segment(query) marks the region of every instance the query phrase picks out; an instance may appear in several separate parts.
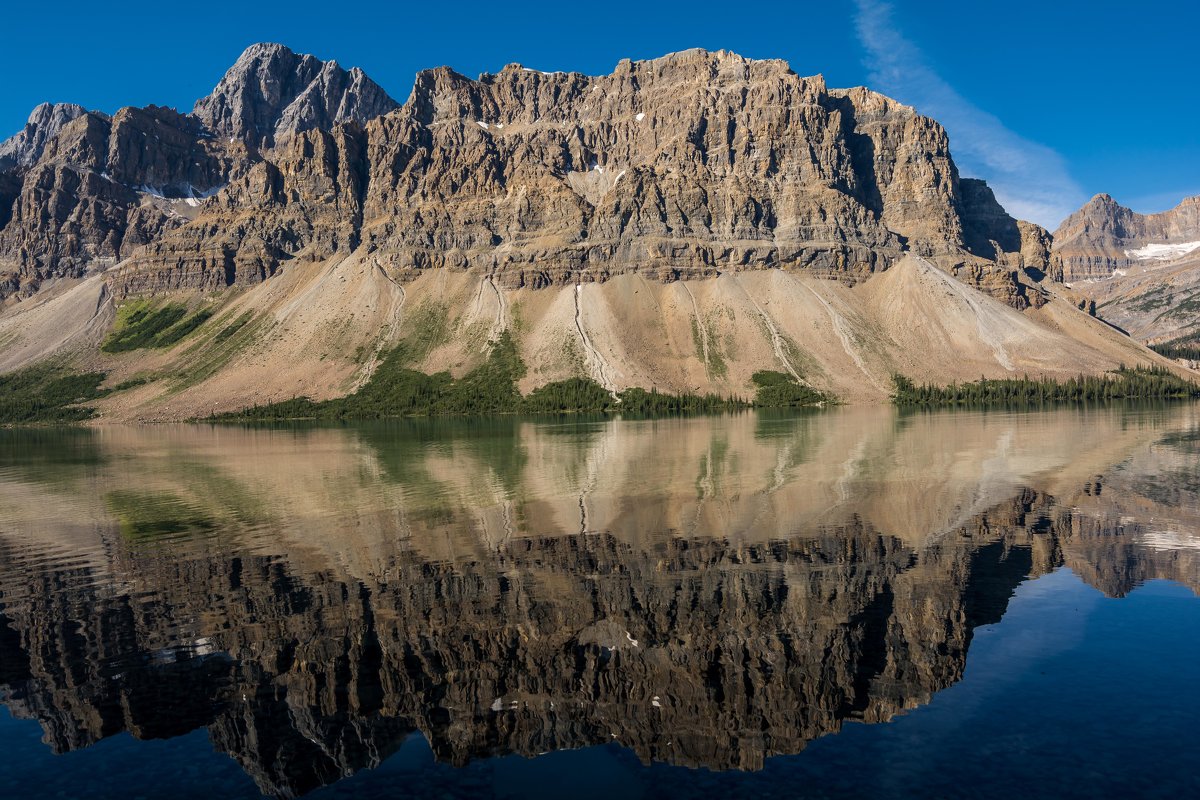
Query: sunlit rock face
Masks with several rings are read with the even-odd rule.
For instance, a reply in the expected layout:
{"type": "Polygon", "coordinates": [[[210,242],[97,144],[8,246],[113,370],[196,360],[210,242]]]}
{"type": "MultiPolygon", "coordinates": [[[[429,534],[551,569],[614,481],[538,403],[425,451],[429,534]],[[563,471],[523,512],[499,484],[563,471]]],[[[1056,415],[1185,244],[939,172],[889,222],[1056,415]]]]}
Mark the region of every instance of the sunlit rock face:
{"type": "Polygon", "coordinates": [[[1195,413],[1172,412],[1021,415],[914,415],[858,411],[806,418],[731,417],[657,422],[432,424],[302,432],[169,428],[6,433],[0,470],[0,682],[12,713],[37,718],[55,750],[79,749],[123,730],[142,738],[173,736],[201,727],[271,795],[293,796],[380,762],[415,731],[427,738],[437,758],[456,764],[504,753],[527,754],[617,741],[645,760],[723,769],[753,769],[851,721],[884,722],[961,679],[974,628],[999,620],[1016,585],[1064,564],[1111,596],[1158,576],[1200,587],[1200,545],[1194,537],[1197,497],[1187,481],[1158,480],[1189,469],[1195,458],[1195,413]]]}
{"type": "Polygon", "coordinates": [[[0,260],[5,294],[30,295],[52,277],[74,277],[129,261],[112,282],[118,296],[183,289],[212,290],[261,282],[286,266],[367,254],[396,279],[409,280],[431,268],[471,269],[509,289],[598,281],[629,272],[664,281],[779,267],[853,284],[892,265],[906,252],[935,259],[942,268],[1020,310],[1045,300],[1023,276],[1051,273],[1044,230],[1009,218],[980,180],[960,180],[942,125],[889,98],[863,88],[829,89],[821,76],[800,77],[782,60],[752,60],[724,51],[689,50],[646,61],[622,60],[608,76],[539,72],[513,64],[473,81],[444,66],[419,73],[403,106],[363,73],[275,44],[249,47],[189,114],[155,106],[122,109],[113,117],[74,106],[38,106],[25,129],[0,145],[0,260]]]}

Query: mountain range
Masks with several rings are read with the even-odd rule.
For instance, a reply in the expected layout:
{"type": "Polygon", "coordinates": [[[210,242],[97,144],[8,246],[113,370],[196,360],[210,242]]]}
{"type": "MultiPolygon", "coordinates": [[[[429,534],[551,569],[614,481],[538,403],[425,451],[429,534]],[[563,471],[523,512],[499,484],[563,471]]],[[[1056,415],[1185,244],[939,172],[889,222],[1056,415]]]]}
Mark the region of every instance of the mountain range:
{"type": "Polygon", "coordinates": [[[154,105],[106,114],[67,104],[38,106],[22,131],[0,144],[0,372],[51,362],[104,373],[109,386],[129,387],[100,400],[100,413],[109,419],[181,419],[306,395],[320,401],[363,387],[401,343],[411,369],[460,375],[483,363],[498,340],[511,340],[522,364],[520,390],[583,376],[613,392],[635,386],[673,392],[750,393],[754,373],[770,369],[848,403],[885,400],[894,374],[934,383],[1026,374],[1061,377],[1104,372],[1121,364],[1181,367],[1151,352],[1124,331],[1148,340],[1163,334],[1120,315],[1141,301],[1112,294],[1132,265],[1186,254],[1200,223],[1194,200],[1167,214],[1142,217],[1097,197],[1054,234],[1008,215],[983,181],[960,176],[941,124],[866,88],[830,89],[821,76],[799,77],[785,62],[696,50],[618,64],[609,76],[540,72],[514,64],[472,80],[444,67],[420,72],[403,104],[362,73],[269,43],[251,46],[189,114],[154,105]],[[132,335],[150,319],[161,323],[153,336],[132,335]]]}

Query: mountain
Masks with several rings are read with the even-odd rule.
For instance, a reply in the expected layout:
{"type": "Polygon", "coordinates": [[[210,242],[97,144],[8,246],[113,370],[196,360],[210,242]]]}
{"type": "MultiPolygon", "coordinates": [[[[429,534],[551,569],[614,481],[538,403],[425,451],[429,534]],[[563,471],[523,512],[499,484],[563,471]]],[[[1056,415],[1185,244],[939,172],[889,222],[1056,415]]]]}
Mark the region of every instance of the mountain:
{"type": "Polygon", "coordinates": [[[1160,342],[1192,338],[1200,332],[1200,196],[1184,199],[1176,208],[1160,213],[1143,215],[1122,206],[1103,193],[1066,219],[1054,234],[1053,252],[1063,264],[1064,279],[1095,302],[1099,315],[1143,341],[1160,342]]]}
{"type": "Polygon", "coordinates": [[[70,122],[86,113],[86,109],[76,104],[57,104],[43,103],[32,111],[23,130],[0,143],[0,168],[7,170],[15,166],[27,167],[37,162],[44,152],[47,144],[70,122]]]}
{"type": "Polygon", "coordinates": [[[397,342],[411,341],[409,367],[458,375],[485,361],[491,343],[510,336],[524,367],[521,390],[580,375],[613,390],[634,386],[746,396],[756,370],[775,370],[846,400],[885,400],[894,372],[937,383],[1025,373],[1066,376],[1163,361],[1080,310],[1044,228],[1009,217],[983,181],[960,177],[943,127],[906,106],[865,88],[830,89],[822,77],[800,77],[783,62],[694,49],[647,61],[622,61],[611,74],[543,73],[514,64],[472,80],[445,67],[419,72],[407,102],[397,105],[364,75],[272,44],[252,46],[190,115],[159,107],[84,114],[64,125],[34,164],[4,172],[14,202],[0,236],[0,294],[10,295],[0,321],[0,369],[15,369],[55,354],[112,376],[152,380],[104,411],[118,417],[169,418],[300,396],[332,397],[362,386],[397,342]],[[184,306],[196,321],[181,344],[114,356],[97,349],[110,327],[127,324],[134,305],[148,313],[184,306]]]}
{"type": "Polygon", "coordinates": [[[210,95],[197,101],[193,113],[209,130],[218,136],[240,140],[253,147],[269,147],[278,139],[312,129],[330,129],[341,123],[352,121],[362,124],[375,117],[395,109],[400,105],[356,67],[346,71],[334,61],[324,62],[310,55],[297,54],[280,44],[256,44],[247,49],[225,75],[210,95]]]}
{"type": "Polygon", "coordinates": [[[254,45],[246,50],[209,96],[198,101],[191,115],[157,106],[123,108],[111,117],[76,106],[38,106],[24,130],[0,145],[0,295],[29,296],[46,280],[79,276],[114,264],[194,216],[199,203],[262,160],[258,147],[270,145],[276,137],[352,121],[361,123],[398,105],[356,68],[349,71],[278,45],[254,45]]]}

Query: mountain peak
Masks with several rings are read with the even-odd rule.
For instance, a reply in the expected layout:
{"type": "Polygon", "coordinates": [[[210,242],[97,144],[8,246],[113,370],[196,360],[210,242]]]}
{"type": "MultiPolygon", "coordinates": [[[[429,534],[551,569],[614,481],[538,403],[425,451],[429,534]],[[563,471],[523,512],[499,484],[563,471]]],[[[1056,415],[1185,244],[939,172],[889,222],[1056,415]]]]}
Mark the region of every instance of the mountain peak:
{"type": "Polygon", "coordinates": [[[355,121],[361,124],[400,105],[359,69],[344,70],[335,60],[323,61],[311,55],[296,53],[284,45],[273,43],[257,43],[248,47],[224,75],[212,93],[196,102],[194,113],[212,132],[258,147],[270,147],[279,138],[315,128],[330,128],[342,122],[355,121]]]}
{"type": "Polygon", "coordinates": [[[65,125],[88,112],[81,106],[69,103],[41,103],[33,109],[23,130],[0,143],[0,168],[13,164],[24,167],[35,163],[41,156],[47,145],[62,129],[65,125]]]}

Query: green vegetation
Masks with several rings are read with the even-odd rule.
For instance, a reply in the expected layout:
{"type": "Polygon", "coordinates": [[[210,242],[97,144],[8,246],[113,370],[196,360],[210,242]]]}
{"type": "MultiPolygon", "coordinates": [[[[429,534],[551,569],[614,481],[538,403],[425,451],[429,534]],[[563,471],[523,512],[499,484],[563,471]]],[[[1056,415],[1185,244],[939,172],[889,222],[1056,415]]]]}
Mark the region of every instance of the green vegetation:
{"type": "Polygon", "coordinates": [[[546,384],[536,389],[523,399],[521,410],[531,413],[555,414],[570,413],[606,412],[612,409],[616,401],[610,393],[594,380],[579,377],[546,384]]]}
{"type": "Polygon", "coordinates": [[[1174,299],[1167,286],[1158,286],[1142,294],[1138,299],[1129,305],[1131,309],[1142,312],[1147,312],[1168,306],[1174,299]]]}
{"type": "Polygon", "coordinates": [[[1059,382],[1051,379],[984,379],[974,382],[944,386],[926,385],[918,386],[902,375],[893,375],[895,389],[892,400],[898,405],[908,407],[973,406],[1027,407],[1046,404],[1091,402],[1119,399],[1156,399],[1200,397],[1200,386],[1175,375],[1165,368],[1122,368],[1101,376],[1080,376],[1059,382]]]}
{"type": "Polygon", "coordinates": [[[1159,354],[1172,359],[1200,360],[1200,343],[1194,338],[1177,339],[1163,344],[1149,345],[1150,349],[1159,354]]]}
{"type": "Polygon", "coordinates": [[[169,304],[156,309],[141,301],[128,303],[120,309],[114,328],[103,344],[101,350],[110,353],[126,352],[139,349],[167,347],[180,341],[195,330],[212,316],[212,311],[205,309],[189,315],[187,307],[181,304],[169,304]]]}
{"type": "Polygon", "coordinates": [[[95,409],[85,403],[147,383],[152,379],[145,376],[136,376],[111,388],[103,389],[99,385],[108,377],[106,372],[75,373],[60,364],[49,362],[0,376],[0,425],[20,425],[34,423],[67,423],[83,421],[95,417],[95,409]]]}
{"type": "Polygon", "coordinates": [[[95,409],[78,404],[101,397],[107,393],[98,387],[106,377],[103,372],[71,373],[51,365],[43,364],[5,375],[0,375],[0,424],[43,422],[74,422],[91,418],[95,413],[95,409]]]}
{"type": "Polygon", "coordinates": [[[1167,310],[1158,316],[1156,320],[1193,315],[1200,312],[1200,291],[1190,295],[1167,310]]]}
{"type": "Polygon", "coordinates": [[[429,374],[413,369],[445,335],[435,310],[429,314],[429,325],[417,327],[418,334],[401,342],[382,361],[370,379],[360,390],[346,397],[320,402],[303,397],[215,416],[220,421],[255,421],[373,419],[394,417],[521,413],[552,414],[620,413],[640,416],[707,413],[756,407],[780,408],[819,404],[829,399],[782,373],[762,372],[755,375],[758,394],[753,404],[737,397],[689,394],[671,394],[634,387],[613,394],[590,378],[578,377],[546,384],[523,398],[516,385],[526,372],[515,344],[507,331],[493,344],[485,362],[457,380],[447,372],[429,374]]]}
{"type": "Polygon", "coordinates": [[[213,338],[213,343],[216,344],[226,341],[243,328],[253,318],[253,312],[247,311],[240,316],[235,320],[221,329],[213,338]]]}
{"type": "Polygon", "coordinates": [[[752,380],[757,388],[754,405],[761,408],[787,408],[818,405],[829,400],[824,395],[801,383],[790,374],[768,370],[761,370],[753,373],[752,380]]]}

